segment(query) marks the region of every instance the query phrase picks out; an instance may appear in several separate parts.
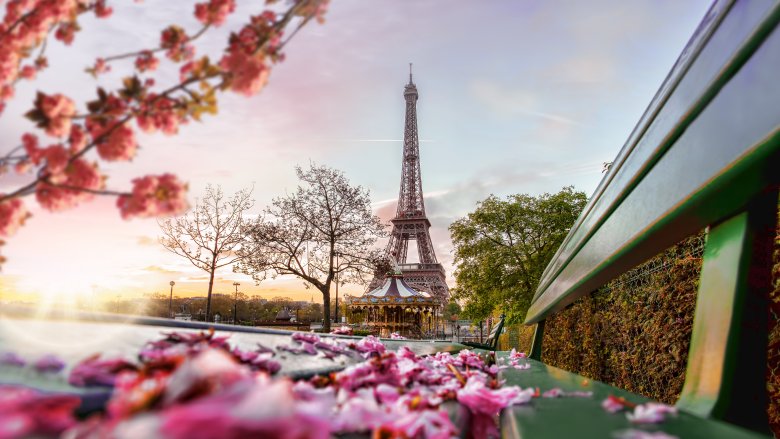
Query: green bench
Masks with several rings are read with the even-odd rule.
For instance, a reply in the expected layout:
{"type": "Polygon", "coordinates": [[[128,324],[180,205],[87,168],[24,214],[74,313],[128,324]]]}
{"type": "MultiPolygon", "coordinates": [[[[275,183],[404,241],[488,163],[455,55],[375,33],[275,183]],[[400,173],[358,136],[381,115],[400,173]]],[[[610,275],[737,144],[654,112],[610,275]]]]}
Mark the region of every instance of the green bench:
{"type": "Polygon", "coordinates": [[[460,343],[473,348],[488,350],[486,351],[495,351],[498,347],[499,338],[502,332],[504,326],[505,320],[505,315],[501,314],[498,322],[494,324],[488,336],[485,340],[485,343],[480,343],[464,341],[460,343]]]}
{"type": "Polygon", "coordinates": [[[528,406],[509,408],[501,415],[505,437],[610,437],[617,431],[634,427],[621,415],[607,413],[599,405],[610,393],[638,403],[646,399],[541,363],[545,318],[684,238],[705,229],[707,235],[684,387],[676,406],[681,414],[654,429],[681,437],[761,437],[769,433],[765,381],[771,252],[777,218],[780,169],[780,3],[767,1],[715,1],[543,275],[524,323],[536,325],[529,370],[507,369],[502,375],[509,385],[594,391],[594,398],[537,398],[528,406]]]}

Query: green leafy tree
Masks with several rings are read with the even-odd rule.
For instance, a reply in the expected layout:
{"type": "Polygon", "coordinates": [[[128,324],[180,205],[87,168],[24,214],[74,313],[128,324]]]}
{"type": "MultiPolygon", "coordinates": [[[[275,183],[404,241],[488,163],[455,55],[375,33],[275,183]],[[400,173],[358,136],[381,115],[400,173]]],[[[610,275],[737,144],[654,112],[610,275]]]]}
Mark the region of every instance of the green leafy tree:
{"type": "Polygon", "coordinates": [[[444,307],[443,316],[446,321],[450,321],[453,316],[457,317],[462,311],[461,306],[457,302],[451,301],[444,307]]]}
{"type": "Polygon", "coordinates": [[[511,324],[523,318],[529,306],[544,270],[584,207],[587,200],[586,195],[569,186],[554,194],[546,193],[536,197],[525,194],[510,195],[505,200],[492,195],[480,203],[475,211],[451,224],[449,228],[455,249],[455,276],[457,284],[453,296],[464,304],[463,315],[479,321],[498,311],[506,313],[511,324]]]}

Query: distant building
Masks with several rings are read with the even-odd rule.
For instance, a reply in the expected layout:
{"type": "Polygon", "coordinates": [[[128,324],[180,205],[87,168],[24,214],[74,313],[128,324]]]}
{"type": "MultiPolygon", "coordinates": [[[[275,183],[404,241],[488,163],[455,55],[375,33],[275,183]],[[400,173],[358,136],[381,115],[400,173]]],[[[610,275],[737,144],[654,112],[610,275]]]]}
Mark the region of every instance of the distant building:
{"type": "Polygon", "coordinates": [[[277,314],[275,318],[276,322],[289,322],[291,321],[293,316],[291,315],[287,309],[288,308],[282,308],[277,314]]]}

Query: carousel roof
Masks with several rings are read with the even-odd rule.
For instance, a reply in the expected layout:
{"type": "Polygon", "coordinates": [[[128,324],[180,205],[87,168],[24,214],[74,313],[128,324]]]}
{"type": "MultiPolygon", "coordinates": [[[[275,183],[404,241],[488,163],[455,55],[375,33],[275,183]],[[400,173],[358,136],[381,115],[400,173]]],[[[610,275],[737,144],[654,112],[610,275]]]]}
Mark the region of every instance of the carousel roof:
{"type": "Polygon", "coordinates": [[[396,273],[389,274],[382,286],[365,294],[363,297],[367,298],[371,297],[376,298],[428,298],[432,297],[428,293],[416,290],[404,281],[400,272],[394,272],[396,273]]]}
{"type": "Polygon", "coordinates": [[[350,298],[348,302],[352,306],[356,306],[360,307],[364,306],[405,305],[410,305],[414,307],[426,307],[438,305],[438,301],[426,292],[417,290],[404,281],[402,273],[399,270],[388,274],[382,286],[364,294],[363,296],[350,298]]]}

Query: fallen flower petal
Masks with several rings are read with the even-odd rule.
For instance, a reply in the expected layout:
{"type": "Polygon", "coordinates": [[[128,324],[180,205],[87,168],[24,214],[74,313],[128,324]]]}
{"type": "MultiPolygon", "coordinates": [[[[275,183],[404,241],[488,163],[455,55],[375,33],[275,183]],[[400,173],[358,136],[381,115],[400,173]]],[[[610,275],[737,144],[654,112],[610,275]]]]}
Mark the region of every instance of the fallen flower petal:
{"type": "Polygon", "coordinates": [[[677,436],[669,435],[663,432],[651,432],[642,430],[632,429],[627,430],[619,431],[612,436],[616,439],[679,439],[677,436]]]}
{"type": "Polygon", "coordinates": [[[24,367],[27,363],[23,358],[16,354],[12,352],[5,352],[0,355],[0,365],[5,366],[20,367],[24,367]]]}
{"type": "Polygon", "coordinates": [[[654,403],[652,402],[636,406],[633,413],[627,413],[626,415],[630,422],[635,423],[659,423],[664,421],[667,414],[676,415],[678,410],[675,407],[660,403],[654,403]]]}
{"type": "Polygon", "coordinates": [[[33,365],[35,370],[41,373],[56,373],[61,371],[65,367],[65,363],[57,357],[53,355],[49,354],[42,357],[36,361],[33,365]]]}
{"type": "Polygon", "coordinates": [[[630,403],[626,399],[621,397],[617,397],[613,395],[609,395],[601,404],[603,409],[611,413],[615,413],[620,411],[626,408],[632,408],[636,407],[636,404],[630,403]]]}
{"type": "Polygon", "coordinates": [[[7,438],[46,436],[58,435],[76,423],[73,413],[80,403],[79,397],[64,395],[47,395],[34,390],[15,386],[0,386],[0,437],[7,438]]]}
{"type": "Polygon", "coordinates": [[[100,359],[100,354],[95,355],[87,358],[75,366],[69,374],[68,381],[71,385],[79,387],[96,386],[104,386],[113,387],[117,376],[120,372],[130,370],[137,370],[136,366],[121,358],[105,359],[100,359]]]}

